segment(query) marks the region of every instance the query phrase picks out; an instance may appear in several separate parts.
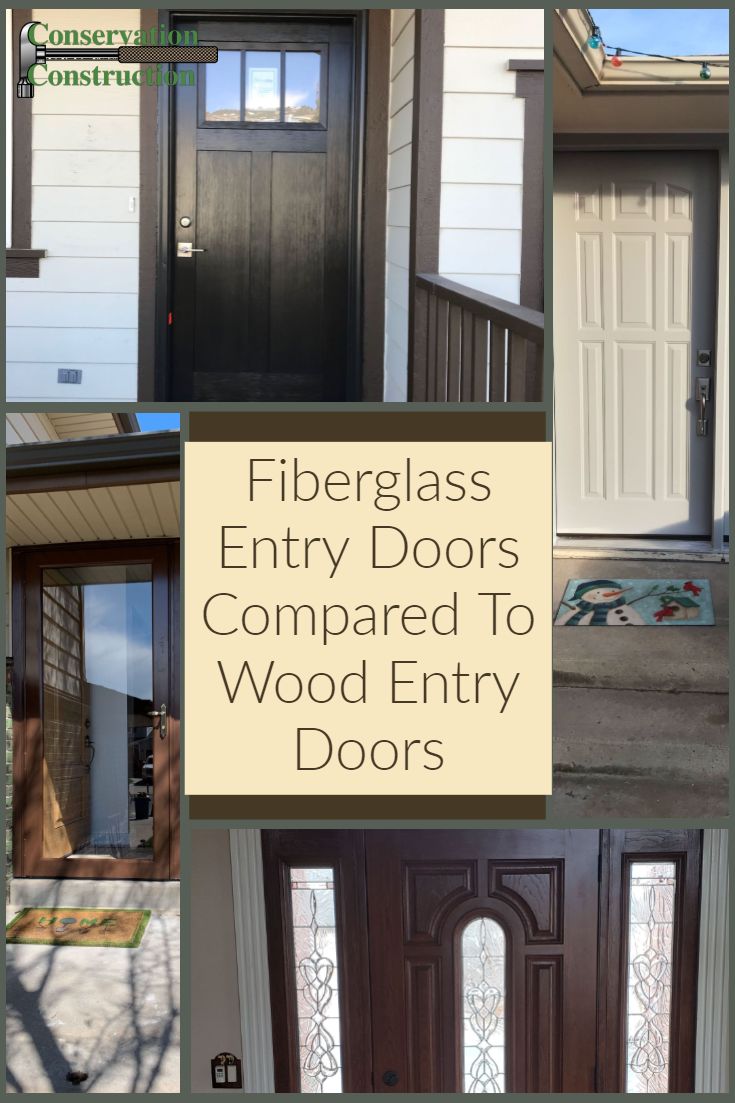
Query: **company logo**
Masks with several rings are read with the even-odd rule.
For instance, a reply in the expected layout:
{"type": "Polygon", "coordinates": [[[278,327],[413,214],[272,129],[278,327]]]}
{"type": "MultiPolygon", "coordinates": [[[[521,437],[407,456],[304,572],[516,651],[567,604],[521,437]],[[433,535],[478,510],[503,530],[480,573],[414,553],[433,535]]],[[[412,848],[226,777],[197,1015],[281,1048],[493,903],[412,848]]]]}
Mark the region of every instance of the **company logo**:
{"type": "Polygon", "coordinates": [[[17,98],[33,98],[36,86],[73,86],[116,87],[149,85],[192,85],[196,83],[196,70],[167,68],[181,63],[204,64],[216,63],[218,59],[217,46],[199,46],[196,31],[169,30],[163,24],[146,30],[83,29],[79,30],[49,29],[49,24],[33,21],[23,25],[19,35],[19,75],[16,90],[17,98]],[[49,68],[52,62],[79,62],[112,61],[120,65],[120,69],[100,69],[98,65],[88,69],[49,68]]]}

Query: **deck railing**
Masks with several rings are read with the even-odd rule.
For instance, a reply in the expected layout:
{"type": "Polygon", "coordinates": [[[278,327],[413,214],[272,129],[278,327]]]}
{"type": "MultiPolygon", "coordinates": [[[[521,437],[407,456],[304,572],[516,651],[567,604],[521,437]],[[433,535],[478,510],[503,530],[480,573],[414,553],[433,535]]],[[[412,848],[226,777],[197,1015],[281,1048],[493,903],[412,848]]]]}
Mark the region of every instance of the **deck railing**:
{"type": "Polygon", "coordinates": [[[541,401],[543,394],[544,317],[542,313],[472,289],[438,275],[422,274],[416,276],[416,290],[413,351],[413,401],[438,402],[504,402],[541,401]]]}

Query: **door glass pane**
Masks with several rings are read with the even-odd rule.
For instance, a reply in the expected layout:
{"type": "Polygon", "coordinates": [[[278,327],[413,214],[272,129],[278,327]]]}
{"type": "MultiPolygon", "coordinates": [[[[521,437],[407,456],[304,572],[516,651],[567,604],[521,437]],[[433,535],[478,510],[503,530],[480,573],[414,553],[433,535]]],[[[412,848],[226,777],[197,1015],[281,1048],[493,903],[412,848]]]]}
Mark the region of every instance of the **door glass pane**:
{"type": "Polygon", "coordinates": [[[496,921],[487,917],[481,917],[469,923],[463,932],[461,945],[462,1059],[463,1093],[505,1093],[505,995],[506,951],[504,930],[496,921]]]}
{"type": "Polygon", "coordinates": [[[245,103],[245,121],[250,122],[281,122],[281,56],[280,52],[260,51],[246,51],[245,103]]]}
{"type": "Polygon", "coordinates": [[[320,75],[321,59],[318,53],[295,51],[286,53],[285,121],[291,123],[318,123],[320,119],[320,75]]]}
{"type": "Polygon", "coordinates": [[[676,883],[676,868],[673,862],[633,862],[630,868],[627,985],[627,1022],[626,1093],[666,1093],[669,1089],[669,1055],[671,999],[671,971],[676,883]]]}
{"type": "Polygon", "coordinates": [[[219,49],[217,64],[202,66],[201,69],[206,70],[205,81],[205,120],[212,122],[237,122],[241,120],[241,53],[237,51],[219,49]]]}
{"type": "Polygon", "coordinates": [[[152,617],[152,573],[150,564],[45,568],[42,579],[42,605],[43,843],[44,857],[91,856],[153,858],[153,732],[148,714],[153,708],[152,617]]]}
{"type": "Polygon", "coordinates": [[[339,987],[335,906],[334,870],[330,868],[309,869],[293,868],[290,873],[296,996],[299,1038],[300,1091],[304,1093],[342,1093],[339,987]]]}

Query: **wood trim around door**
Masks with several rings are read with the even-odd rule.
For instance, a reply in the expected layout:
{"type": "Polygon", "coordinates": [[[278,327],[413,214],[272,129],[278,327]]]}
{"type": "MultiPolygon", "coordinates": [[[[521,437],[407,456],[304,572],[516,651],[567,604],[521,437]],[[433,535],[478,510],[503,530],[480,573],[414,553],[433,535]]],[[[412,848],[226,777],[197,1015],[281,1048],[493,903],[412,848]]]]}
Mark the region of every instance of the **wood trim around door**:
{"type": "MultiPolygon", "coordinates": [[[[176,18],[222,17],[274,19],[351,18],[355,29],[355,127],[353,187],[354,224],[353,228],[354,318],[355,365],[351,383],[355,400],[382,400],[384,341],[385,241],[386,232],[388,107],[390,52],[390,9],[251,9],[166,9],[142,10],[141,18],[168,29],[176,18]],[[368,95],[367,74],[373,84],[368,95]],[[384,73],[383,87],[377,79],[384,73]]],[[[139,400],[170,401],[168,312],[171,300],[169,263],[170,237],[169,215],[173,170],[171,154],[173,99],[166,85],[141,95],[140,120],[141,170],[139,336],[139,400]]]]}
{"type": "Polygon", "coordinates": [[[15,877],[39,877],[93,879],[171,880],[179,877],[179,659],[178,541],[166,540],[13,548],[13,865],[15,877]],[[43,739],[41,713],[42,689],[40,678],[42,668],[40,574],[46,565],[88,565],[150,561],[153,567],[153,623],[165,623],[168,637],[166,652],[153,646],[154,690],[167,685],[168,724],[167,745],[167,791],[154,788],[154,854],[152,859],[75,857],[43,858],[43,739]]]}
{"type": "Polygon", "coordinates": [[[631,862],[638,860],[672,861],[677,867],[677,888],[675,901],[669,1058],[669,1093],[690,1093],[694,1091],[700,894],[701,886],[702,830],[673,830],[663,829],[602,830],[599,945],[607,951],[599,955],[598,1060],[598,1093],[625,1093],[625,1087],[628,892],[627,877],[631,862]]]}
{"type": "Polygon", "coordinates": [[[520,301],[522,305],[543,312],[544,308],[543,284],[544,246],[543,226],[544,222],[543,166],[544,98],[544,59],[510,60],[508,68],[516,73],[516,97],[524,99],[524,133],[523,144],[520,301]]]}
{"type": "Polygon", "coordinates": [[[438,272],[439,252],[443,115],[445,9],[416,9],[415,13],[413,120],[411,159],[411,196],[409,242],[408,379],[408,401],[413,401],[415,388],[414,362],[426,362],[421,354],[421,342],[425,340],[425,319],[416,315],[416,274],[427,272],[438,272]]]}
{"type": "Polygon", "coordinates": [[[343,1079],[343,1093],[373,1092],[371,1062],[370,993],[368,963],[368,923],[365,882],[365,840],[363,831],[331,831],[267,830],[261,834],[265,892],[276,1093],[299,1093],[300,1086],[298,1026],[293,981],[295,966],[293,950],[289,872],[290,867],[333,867],[335,876],[335,911],[338,930],[338,965],[343,1079]]]}

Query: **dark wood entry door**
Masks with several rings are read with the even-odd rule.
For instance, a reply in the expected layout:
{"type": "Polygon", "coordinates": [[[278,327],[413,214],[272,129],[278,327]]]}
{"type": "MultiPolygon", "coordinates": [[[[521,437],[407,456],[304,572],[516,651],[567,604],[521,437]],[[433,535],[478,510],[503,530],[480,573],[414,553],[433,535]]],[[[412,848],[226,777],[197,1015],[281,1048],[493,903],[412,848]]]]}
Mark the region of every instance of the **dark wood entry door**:
{"type": "Polygon", "coordinates": [[[178,551],[177,543],[119,543],[16,550],[13,562],[14,869],[17,876],[167,880],[178,877],[179,814],[178,551]]]}
{"type": "Polygon", "coordinates": [[[263,844],[276,1092],[531,1093],[672,1093],[693,1091],[701,839],[698,830],[502,830],[264,831],[263,844]]]}
{"type": "Polygon", "coordinates": [[[356,180],[355,27],[353,19],[222,19],[178,23],[179,28],[196,30],[199,42],[219,46],[218,64],[200,67],[196,87],[180,86],[175,91],[175,172],[171,230],[173,305],[171,321],[171,398],[178,400],[257,401],[327,400],[357,397],[351,389],[357,321],[355,307],[356,180]]]}
{"type": "Polygon", "coordinates": [[[366,839],[371,961],[379,964],[372,976],[373,1058],[377,1091],[453,1093],[524,1092],[592,1092],[595,1086],[597,921],[599,832],[592,830],[568,832],[554,830],[425,832],[368,832],[366,839]],[[504,1047],[498,1047],[496,1021],[504,1020],[504,1047]]]}

